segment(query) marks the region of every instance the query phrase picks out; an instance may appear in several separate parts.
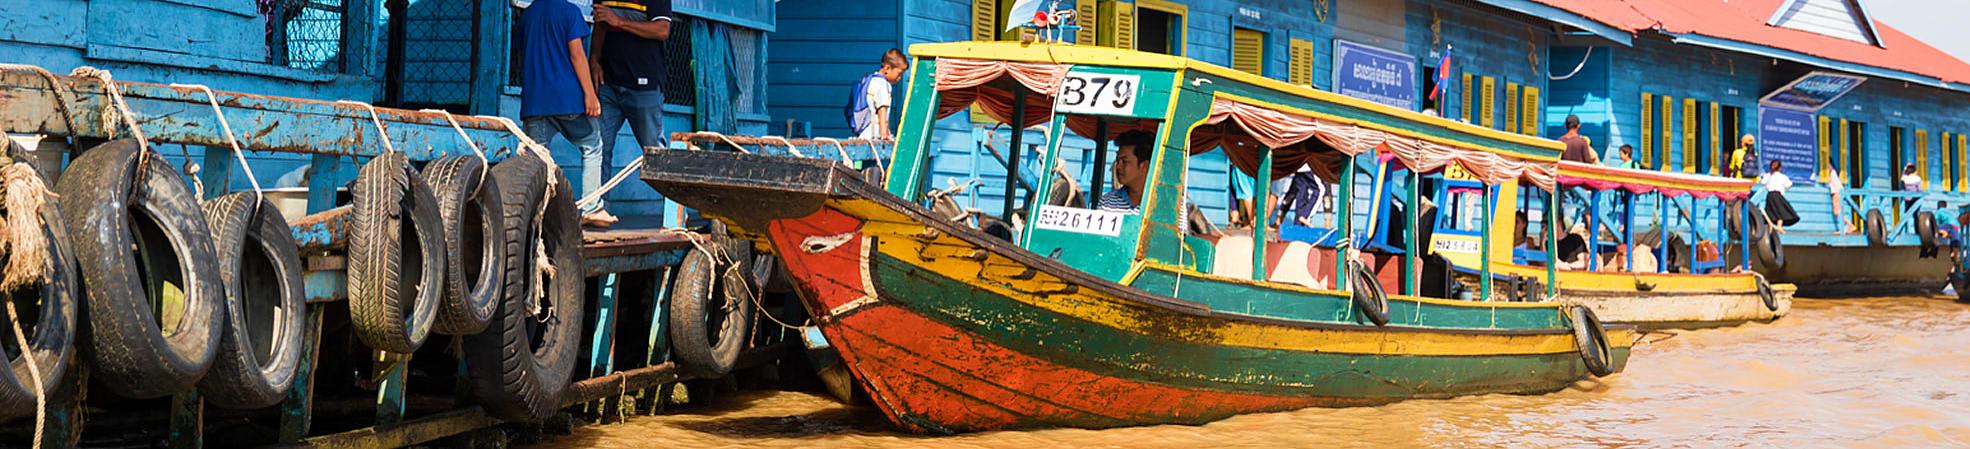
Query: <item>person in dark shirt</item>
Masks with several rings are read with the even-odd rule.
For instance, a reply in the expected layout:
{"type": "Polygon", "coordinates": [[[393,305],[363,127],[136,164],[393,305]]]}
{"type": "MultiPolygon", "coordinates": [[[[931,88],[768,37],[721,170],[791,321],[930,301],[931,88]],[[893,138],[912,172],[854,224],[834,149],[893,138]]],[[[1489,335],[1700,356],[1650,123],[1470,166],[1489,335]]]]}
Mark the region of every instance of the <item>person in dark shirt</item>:
{"type": "Polygon", "coordinates": [[[591,32],[578,7],[565,0],[537,0],[523,9],[517,20],[516,46],[521,53],[521,115],[524,131],[531,138],[546,145],[558,134],[578,148],[586,159],[592,154],[599,156],[602,140],[593,119],[600,114],[601,106],[597,98],[583,40],[591,32]]]}
{"type": "MultiPolygon", "coordinates": [[[[600,127],[604,139],[599,151],[591,157],[585,153],[583,160],[583,192],[598,188],[607,169],[607,157],[614,154],[614,145],[623,126],[627,123],[639,147],[666,147],[667,141],[662,121],[665,99],[662,87],[668,73],[664,46],[672,31],[671,0],[612,0],[598,2],[594,7],[595,29],[594,45],[597,50],[590,66],[601,75],[595,79],[601,104],[600,127]]],[[[617,220],[598,203],[584,212],[584,221],[592,226],[612,224],[617,220]]]]}
{"type": "Polygon", "coordinates": [[[1568,115],[1564,121],[1565,133],[1557,139],[1564,144],[1565,148],[1562,156],[1563,160],[1585,163],[1597,163],[1600,156],[1592,148],[1590,139],[1579,134],[1580,120],[1576,115],[1568,115]]]}

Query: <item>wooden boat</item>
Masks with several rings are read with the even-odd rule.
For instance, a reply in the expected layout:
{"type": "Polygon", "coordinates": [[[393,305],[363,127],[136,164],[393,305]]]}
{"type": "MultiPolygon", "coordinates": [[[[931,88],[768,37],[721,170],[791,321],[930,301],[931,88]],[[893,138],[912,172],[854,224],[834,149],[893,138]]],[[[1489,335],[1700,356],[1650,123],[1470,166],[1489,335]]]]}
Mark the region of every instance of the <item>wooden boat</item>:
{"type": "MultiPolygon", "coordinates": [[[[1558,302],[1590,306],[1603,321],[1655,328],[1688,328],[1725,326],[1780,318],[1789,310],[1794,287],[1789,284],[1772,285],[1751,268],[1754,254],[1764,266],[1782,265],[1783,249],[1760,209],[1739,207],[1754,194],[1752,180],[1623,168],[1563,161],[1557,166],[1562,205],[1569,207],[1560,220],[1538,220],[1538,225],[1551,225],[1542,236],[1574,235],[1576,245],[1524,240],[1516,230],[1528,225],[1525,214],[1513,213],[1545,203],[1551,195],[1499,195],[1494,204],[1498,224],[1491,227],[1490,239],[1458,228],[1448,220],[1439,220],[1430,246],[1463,271],[1467,284],[1485,261],[1477,252],[1455,250],[1488,245],[1495,254],[1510,254],[1514,257],[1489,259],[1494,275],[1517,280],[1556,278],[1558,302]],[[1647,230],[1637,219],[1652,220],[1656,226],[1647,230]],[[1661,235],[1663,217],[1668,217],[1668,236],[1661,235]],[[1557,254],[1561,269],[1547,270],[1557,254]],[[1564,255],[1555,253],[1562,249],[1579,249],[1564,255]],[[1585,246],[1591,228],[1594,244],[1585,246]]],[[[1453,197],[1445,191],[1461,188],[1475,192],[1475,182],[1450,180],[1438,190],[1441,197],[1453,197]]],[[[1544,299],[1537,295],[1514,295],[1522,299],[1544,299]]]]}
{"type": "MultiPolygon", "coordinates": [[[[878,406],[898,427],[919,432],[957,432],[1036,427],[1102,427],[1206,422],[1238,414],[1491,393],[1535,394],[1559,390],[1581,379],[1621,371],[1637,334],[1627,326],[1602,328],[1587,309],[1558,304],[1460,300],[1381,294],[1383,280],[1415,276],[1412,259],[1337,258],[1356,250],[1279,241],[1254,252],[1250,241],[1270,242],[1264,224],[1253,237],[1185,235],[1182,199],[1190,153],[1221,148],[1242,171],[1280,176],[1305,161],[1326,168],[1386,160],[1412,177],[1458,165],[1494,185],[1551,185],[1559,147],[1550,141],[1492,131],[1288,84],[1182,58],[1103,48],[977,42],[917,45],[895,156],[882,186],[830,161],[730,152],[649,150],[642,178],[662,193],[721,221],[782,258],[819,328],[878,406]],[[976,105],[987,117],[1053,129],[1042,146],[1041,173],[1054,173],[1063,135],[1096,136],[1091,198],[1101,198],[1108,141],[1129,130],[1154,133],[1140,210],[1121,213],[1008,197],[998,217],[952,216],[945,193],[926,190],[935,119],[976,105]],[[997,236],[971,225],[1000,219],[997,236]]],[[[1015,133],[1008,167],[1021,167],[1019,133],[1015,133]]],[[[1055,180],[1041,178],[1032,191],[1055,192],[1055,180]]],[[[1018,183],[1016,170],[999,185],[1018,183]]]]}

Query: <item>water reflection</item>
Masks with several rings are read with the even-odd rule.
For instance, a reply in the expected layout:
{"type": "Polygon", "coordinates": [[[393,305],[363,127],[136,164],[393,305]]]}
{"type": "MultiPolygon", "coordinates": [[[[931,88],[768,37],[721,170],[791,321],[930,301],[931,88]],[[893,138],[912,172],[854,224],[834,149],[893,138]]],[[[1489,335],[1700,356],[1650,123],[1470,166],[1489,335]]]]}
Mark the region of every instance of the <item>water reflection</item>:
{"type": "Polygon", "coordinates": [[[1079,447],[1577,447],[1970,447],[1970,305],[1934,298],[1878,298],[1837,300],[1798,300],[1790,317],[1776,323],[1707,330],[1653,333],[1638,346],[1626,373],[1542,396],[1494,395],[1345,409],[1316,409],[1238,417],[1201,426],[1169,426],[1100,430],[1063,429],[926,437],[896,433],[875,409],[842,407],[824,396],[793,392],[750,392],[722,399],[715,408],[680,414],[638,418],[622,425],[587,427],[547,443],[554,446],[620,448],[665,447],[918,447],[1030,449],[1068,445],[1079,447]]]}

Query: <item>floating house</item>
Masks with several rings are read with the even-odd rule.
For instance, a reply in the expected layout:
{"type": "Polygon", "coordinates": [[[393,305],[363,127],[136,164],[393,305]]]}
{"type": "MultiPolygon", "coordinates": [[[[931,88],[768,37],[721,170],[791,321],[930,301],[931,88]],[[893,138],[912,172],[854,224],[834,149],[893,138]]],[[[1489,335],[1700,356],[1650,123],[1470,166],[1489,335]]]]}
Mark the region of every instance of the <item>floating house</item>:
{"type": "MultiPolygon", "coordinates": [[[[1695,0],[1653,1],[1549,0],[1399,1],[1062,0],[1054,7],[1077,13],[1079,29],[1058,33],[1061,41],[1179,55],[1299,84],[1407,107],[1502,130],[1556,138],[1567,115],[1577,115],[1605,161],[1627,144],[1647,168],[1718,175],[1742,134],[1759,137],[1757,168],[1778,159],[1798,186],[1787,194],[1803,218],[1782,237],[1793,256],[1785,267],[1766,267],[1783,281],[1799,283],[1802,291],[1939,284],[1948,267],[1937,260],[1916,258],[1916,215],[1923,210],[1954,221],[1934,204],[1970,202],[1970,65],[1871,18],[1858,0],[1695,0]],[[1900,192],[1901,167],[1911,163],[1924,181],[1922,202],[1900,192]],[[1840,214],[1823,173],[1828,166],[1840,172],[1840,214]],[[1881,214],[1880,239],[1870,242],[1865,227],[1869,210],[1881,214]],[[1855,257],[1866,258],[1874,271],[1854,270],[1855,257]]],[[[1007,30],[1009,0],[866,2],[854,9],[816,2],[783,2],[770,48],[769,112],[792,132],[835,137],[849,133],[839,111],[856,79],[873,71],[883,50],[927,42],[1030,39],[1028,30],[1007,30]]],[[[979,205],[1001,202],[1010,132],[974,112],[955,114],[936,123],[938,152],[933,188],[986,179],[964,198],[979,205]]],[[[1228,216],[1230,171],[1216,152],[1193,159],[1191,197],[1219,224],[1228,216]]],[[[1069,137],[1062,154],[1086,181],[1093,143],[1069,137]]],[[[1669,213],[1711,213],[1673,203],[1669,213]]],[[[1025,143],[1040,142],[1037,130],[1026,130],[1025,143]]],[[[1657,206],[1638,207],[1649,220],[1657,206]]]]}
{"type": "MultiPolygon", "coordinates": [[[[121,81],[198,84],[221,90],[324,100],[350,100],[391,107],[446,110],[456,114],[519,116],[518,55],[511,42],[518,8],[506,1],[412,0],[249,0],[147,1],[143,0],[53,1],[4,0],[0,8],[0,62],[35,65],[62,74],[82,65],[106,69],[121,81]]],[[[676,22],[668,47],[671,73],[666,81],[666,130],[761,134],[767,132],[765,50],[768,36],[774,31],[774,0],[673,0],[676,22]]],[[[653,191],[639,183],[627,183],[609,195],[611,209],[620,216],[657,215],[662,205],[653,191]]],[[[252,154],[252,167],[265,184],[309,164],[306,155],[252,154]]],[[[626,128],[619,138],[608,175],[641,155],[626,128]]],[[[580,169],[578,155],[564,142],[556,142],[554,154],[573,179],[580,169]]],[[[353,178],[355,165],[346,160],[335,166],[340,183],[353,178]]],[[[234,174],[233,188],[246,188],[246,177],[234,174]]],[[[204,148],[186,148],[192,158],[202,157],[204,148]]],[[[181,158],[179,148],[166,148],[163,153],[181,158]]]]}

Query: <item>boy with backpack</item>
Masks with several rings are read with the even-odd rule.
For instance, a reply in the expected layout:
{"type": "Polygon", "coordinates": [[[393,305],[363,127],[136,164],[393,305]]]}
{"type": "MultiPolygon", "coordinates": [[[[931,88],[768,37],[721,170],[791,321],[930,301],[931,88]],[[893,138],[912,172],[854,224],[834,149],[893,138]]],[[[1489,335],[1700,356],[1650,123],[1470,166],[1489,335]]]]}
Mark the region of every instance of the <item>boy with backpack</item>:
{"type": "Polygon", "coordinates": [[[853,88],[850,101],[844,112],[852,130],[860,138],[889,141],[894,140],[894,133],[889,124],[893,84],[899,81],[908,68],[906,58],[900,50],[892,48],[882,56],[878,70],[861,78],[853,88]]]}

